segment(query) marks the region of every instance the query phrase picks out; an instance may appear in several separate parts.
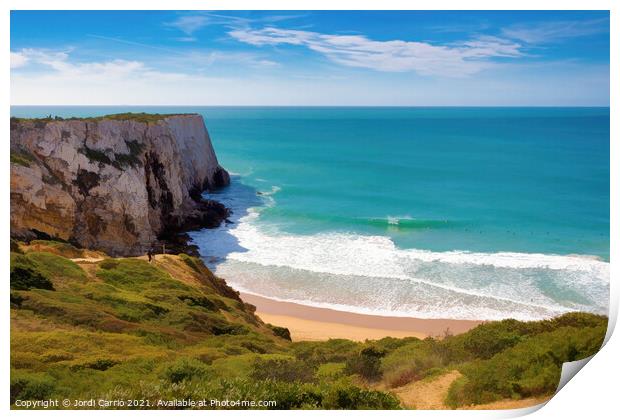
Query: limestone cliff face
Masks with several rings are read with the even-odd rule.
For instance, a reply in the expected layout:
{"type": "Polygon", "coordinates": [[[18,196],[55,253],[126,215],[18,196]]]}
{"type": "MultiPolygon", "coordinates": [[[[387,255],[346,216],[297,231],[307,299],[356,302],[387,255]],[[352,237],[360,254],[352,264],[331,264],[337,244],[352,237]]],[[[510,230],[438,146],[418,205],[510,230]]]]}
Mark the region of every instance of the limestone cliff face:
{"type": "Polygon", "coordinates": [[[219,165],[202,117],[192,114],[165,116],[131,114],[88,119],[44,120],[11,119],[11,236],[24,238],[45,235],[73,242],[82,247],[104,250],[112,255],[132,255],[144,253],[159,238],[186,226],[218,225],[228,212],[218,203],[201,200],[199,192],[229,184],[229,174],[219,165]]]}

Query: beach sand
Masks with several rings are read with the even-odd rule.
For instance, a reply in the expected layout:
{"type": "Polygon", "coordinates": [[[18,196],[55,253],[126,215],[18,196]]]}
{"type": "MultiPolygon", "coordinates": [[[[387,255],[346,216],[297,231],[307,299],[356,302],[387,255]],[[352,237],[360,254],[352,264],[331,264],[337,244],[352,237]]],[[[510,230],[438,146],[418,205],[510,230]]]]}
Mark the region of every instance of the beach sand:
{"type": "Polygon", "coordinates": [[[293,303],[278,301],[246,293],[241,293],[241,299],[258,307],[256,313],[264,322],[288,328],[294,341],[315,340],[324,340],[332,338],[344,338],[356,341],[372,340],[390,336],[395,338],[412,337],[424,338],[429,336],[442,337],[447,329],[453,334],[457,334],[467,331],[483,321],[475,321],[440,319],[425,319],[368,315],[315,307],[293,303]]]}

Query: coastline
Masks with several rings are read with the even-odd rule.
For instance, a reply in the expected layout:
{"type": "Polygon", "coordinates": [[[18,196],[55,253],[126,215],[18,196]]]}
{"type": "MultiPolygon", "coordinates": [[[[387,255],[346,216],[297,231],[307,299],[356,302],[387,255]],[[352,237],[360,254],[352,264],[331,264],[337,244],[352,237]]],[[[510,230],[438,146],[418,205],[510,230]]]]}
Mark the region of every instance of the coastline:
{"type": "Polygon", "coordinates": [[[358,341],[388,337],[400,338],[407,337],[416,337],[422,339],[429,336],[442,337],[447,329],[453,334],[459,334],[469,330],[485,321],[477,320],[426,319],[408,317],[394,317],[362,314],[315,307],[294,303],[279,301],[247,293],[240,293],[242,300],[257,307],[256,313],[264,322],[288,328],[293,341],[311,341],[326,340],[332,338],[342,338],[358,341]]]}

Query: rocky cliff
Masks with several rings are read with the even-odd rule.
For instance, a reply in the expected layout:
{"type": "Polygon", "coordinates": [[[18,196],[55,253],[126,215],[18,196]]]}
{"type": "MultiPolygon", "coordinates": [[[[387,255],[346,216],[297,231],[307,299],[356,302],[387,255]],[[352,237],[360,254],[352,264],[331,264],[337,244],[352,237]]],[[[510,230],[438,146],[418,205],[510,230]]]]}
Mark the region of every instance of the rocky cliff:
{"type": "Polygon", "coordinates": [[[217,225],[228,216],[228,211],[217,202],[201,199],[200,194],[204,189],[214,189],[229,184],[229,174],[219,165],[202,117],[195,114],[167,115],[135,114],[118,114],[97,118],[75,119],[11,119],[11,236],[19,238],[49,237],[68,241],[85,248],[101,249],[112,255],[134,255],[144,253],[150,246],[182,229],[217,225]]]}

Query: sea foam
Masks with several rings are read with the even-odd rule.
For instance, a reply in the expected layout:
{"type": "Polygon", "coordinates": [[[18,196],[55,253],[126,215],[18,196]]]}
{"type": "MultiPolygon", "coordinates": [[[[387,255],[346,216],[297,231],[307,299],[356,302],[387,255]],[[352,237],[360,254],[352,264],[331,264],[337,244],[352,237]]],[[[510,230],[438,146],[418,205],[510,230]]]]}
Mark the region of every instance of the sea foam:
{"type": "MultiPolygon", "coordinates": [[[[510,317],[525,320],[538,319],[576,310],[606,313],[609,293],[609,263],[597,259],[573,255],[555,255],[506,252],[486,253],[461,251],[439,252],[416,249],[399,249],[389,237],[338,232],[296,235],[263,228],[260,224],[260,211],[252,207],[248,213],[238,218],[234,227],[227,229],[228,241],[206,238],[219,233],[207,230],[194,234],[194,241],[201,246],[201,253],[219,258],[215,271],[239,290],[281,300],[361,313],[394,316],[410,316],[426,318],[499,319],[510,317]],[[230,247],[231,241],[235,243],[234,249],[230,247]]],[[[265,199],[267,206],[274,205],[273,195],[279,190],[274,186],[265,199]]]]}

